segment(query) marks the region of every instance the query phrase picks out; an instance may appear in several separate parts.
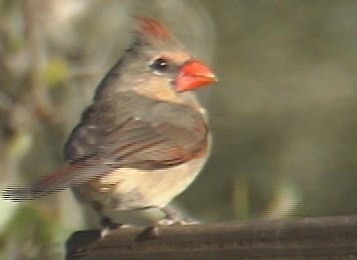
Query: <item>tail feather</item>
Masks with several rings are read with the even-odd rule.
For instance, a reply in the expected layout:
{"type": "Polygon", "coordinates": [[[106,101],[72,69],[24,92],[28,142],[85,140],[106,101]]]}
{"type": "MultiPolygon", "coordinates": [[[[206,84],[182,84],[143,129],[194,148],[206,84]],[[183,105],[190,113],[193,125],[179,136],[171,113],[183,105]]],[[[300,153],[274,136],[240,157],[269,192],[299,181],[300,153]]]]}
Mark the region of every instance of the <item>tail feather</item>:
{"type": "Polygon", "coordinates": [[[86,162],[84,163],[76,163],[66,166],[59,170],[44,176],[40,178],[30,186],[12,186],[5,188],[2,192],[2,197],[7,200],[16,201],[23,201],[30,200],[42,197],[51,193],[57,192],[66,189],[70,187],[75,186],[111,172],[113,169],[108,165],[96,162],[97,163],[91,162],[86,162]]]}
{"type": "Polygon", "coordinates": [[[5,200],[18,201],[25,201],[34,199],[39,198],[45,195],[47,194],[43,192],[40,191],[42,190],[36,190],[31,187],[19,186],[15,187],[15,186],[5,188],[2,192],[2,196],[5,200]]]}

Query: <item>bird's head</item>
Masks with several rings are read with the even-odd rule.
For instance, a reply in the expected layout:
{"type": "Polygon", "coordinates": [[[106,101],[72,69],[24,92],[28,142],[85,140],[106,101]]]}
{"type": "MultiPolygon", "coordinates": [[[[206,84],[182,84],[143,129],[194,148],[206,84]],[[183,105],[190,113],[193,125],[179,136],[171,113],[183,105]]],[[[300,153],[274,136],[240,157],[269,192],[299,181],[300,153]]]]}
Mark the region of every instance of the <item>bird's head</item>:
{"type": "Polygon", "coordinates": [[[201,61],[195,59],[189,51],[182,46],[170,32],[157,21],[153,19],[144,17],[135,17],[136,26],[134,33],[134,43],[128,51],[121,67],[125,67],[128,72],[125,77],[132,82],[130,87],[141,94],[160,99],[171,99],[183,92],[192,91],[209,84],[217,81],[216,77],[212,70],[201,61]]]}

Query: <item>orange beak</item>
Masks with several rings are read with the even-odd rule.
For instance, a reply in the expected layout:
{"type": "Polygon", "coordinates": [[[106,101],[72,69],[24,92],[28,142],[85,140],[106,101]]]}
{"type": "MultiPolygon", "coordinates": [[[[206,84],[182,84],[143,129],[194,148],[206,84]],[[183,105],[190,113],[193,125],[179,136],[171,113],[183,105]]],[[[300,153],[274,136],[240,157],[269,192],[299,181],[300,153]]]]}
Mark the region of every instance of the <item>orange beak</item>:
{"type": "Polygon", "coordinates": [[[175,81],[176,90],[180,92],[183,91],[187,91],[194,90],[205,85],[212,83],[217,82],[217,79],[214,73],[205,65],[201,61],[195,60],[190,60],[181,66],[179,73],[175,81]]]}

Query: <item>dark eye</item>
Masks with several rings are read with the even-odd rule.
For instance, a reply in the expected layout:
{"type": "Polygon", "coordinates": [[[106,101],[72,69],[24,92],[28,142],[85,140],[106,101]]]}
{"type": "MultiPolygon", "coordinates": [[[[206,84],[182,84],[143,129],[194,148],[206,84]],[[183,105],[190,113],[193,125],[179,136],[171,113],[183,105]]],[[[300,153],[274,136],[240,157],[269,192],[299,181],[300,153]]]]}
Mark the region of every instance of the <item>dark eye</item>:
{"type": "Polygon", "coordinates": [[[163,58],[159,58],[155,60],[154,60],[151,65],[151,68],[157,72],[161,73],[166,72],[169,70],[169,64],[168,60],[167,60],[163,58]]]}

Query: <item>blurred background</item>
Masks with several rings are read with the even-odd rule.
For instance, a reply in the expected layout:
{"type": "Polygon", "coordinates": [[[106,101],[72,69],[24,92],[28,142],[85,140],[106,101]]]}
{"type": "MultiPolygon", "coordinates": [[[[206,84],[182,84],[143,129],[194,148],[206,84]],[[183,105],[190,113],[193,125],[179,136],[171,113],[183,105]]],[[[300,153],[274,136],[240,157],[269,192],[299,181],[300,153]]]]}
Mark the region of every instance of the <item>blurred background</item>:
{"type": "MultiPolygon", "coordinates": [[[[103,75],[115,62],[131,41],[132,15],[144,15],[157,18],[169,27],[185,45],[214,68],[220,80],[218,84],[202,90],[202,100],[208,108],[211,126],[214,132],[214,148],[207,166],[192,186],[175,200],[175,205],[195,218],[206,222],[231,221],[250,219],[279,219],[300,217],[355,214],[357,210],[357,101],[357,1],[351,0],[286,1],[282,0],[193,1],[155,0],[149,1],[115,0],[0,0],[0,167],[1,189],[10,184],[25,184],[39,176],[63,165],[62,147],[69,133],[78,121],[81,111],[89,104],[96,86],[103,75]]],[[[64,243],[73,231],[89,228],[89,224],[97,221],[88,213],[83,214],[68,190],[33,202],[17,203],[0,200],[0,259],[59,259],[63,257],[64,243]]]]}

